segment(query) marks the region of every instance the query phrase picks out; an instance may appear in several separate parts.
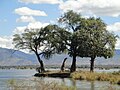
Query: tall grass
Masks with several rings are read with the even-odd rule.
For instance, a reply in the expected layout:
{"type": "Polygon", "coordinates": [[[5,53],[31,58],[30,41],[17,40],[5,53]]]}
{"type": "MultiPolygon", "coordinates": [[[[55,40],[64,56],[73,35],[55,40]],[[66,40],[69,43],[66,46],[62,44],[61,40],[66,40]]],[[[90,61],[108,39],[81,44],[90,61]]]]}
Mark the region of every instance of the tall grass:
{"type": "Polygon", "coordinates": [[[70,86],[72,87],[68,86],[67,86],[63,84],[59,84],[55,82],[47,82],[35,79],[33,80],[28,80],[22,81],[24,80],[18,80],[12,79],[8,81],[9,86],[8,84],[8,86],[10,90],[76,90],[75,87],[70,86]]]}
{"type": "Polygon", "coordinates": [[[99,73],[95,72],[83,71],[79,71],[81,72],[76,72],[72,73],[70,77],[74,79],[81,80],[94,81],[96,80],[101,81],[108,81],[113,84],[117,84],[120,85],[120,75],[117,73],[99,73]]]}

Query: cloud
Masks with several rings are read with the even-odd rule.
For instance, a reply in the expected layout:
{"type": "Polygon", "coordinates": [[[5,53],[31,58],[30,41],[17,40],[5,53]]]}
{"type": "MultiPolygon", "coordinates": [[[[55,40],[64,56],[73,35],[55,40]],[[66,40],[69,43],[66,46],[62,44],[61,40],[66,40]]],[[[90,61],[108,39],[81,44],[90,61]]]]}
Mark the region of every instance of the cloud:
{"type": "MultiPolygon", "coordinates": [[[[5,37],[0,37],[0,47],[2,48],[15,49],[13,43],[12,45],[13,40],[12,42],[13,38],[13,36],[3,36],[5,37]]],[[[19,50],[24,52],[26,53],[29,53],[29,50],[19,50]]]]}
{"type": "Polygon", "coordinates": [[[116,49],[120,49],[120,38],[118,38],[117,41],[116,46],[115,44],[116,49]]]}
{"type": "Polygon", "coordinates": [[[43,11],[37,10],[33,10],[27,7],[23,7],[15,9],[15,11],[14,12],[19,15],[23,15],[34,16],[47,16],[47,14],[43,11]]]}
{"type": "Polygon", "coordinates": [[[51,4],[57,4],[61,2],[63,0],[18,0],[21,2],[27,3],[40,4],[44,3],[51,4]]]}
{"type": "Polygon", "coordinates": [[[0,47],[5,48],[9,48],[9,49],[13,48],[12,41],[12,36],[7,37],[9,36],[7,36],[3,36],[5,37],[0,37],[0,47]]]}
{"type": "MultiPolygon", "coordinates": [[[[16,27],[13,32],[13,35],[15,34],[19,34],[24,33],[25,29],[27,29],[27,28],[32,30],[33,29],[38,29],[46,26],[50,23],[42,23],[38,21],[33,22],[30,23],[26,26],[16,27]]],[[[14,47],[12,43],[13,41],[12,40],[13,36],[12,37],[3,37],[5,38],[1,37],[0,36],[0,41],[1,43],[0,42],[0,47],[7,48],[13,48],[14,47]]],[[[28,50],[20,50],[27,53],[28,53],[28,50]]]]}
{"type": "Polygon", "coordinates": [[[13,30],[13,34],[19,34],[23,33],[26,28],[26,26],[21,26],[23,27],[16,27],[14,31],[13,30]]]}
{"type": "MultiPolygon", "coordinates": [[[[116,23],[111,24],[107,26],[107,30],[110,32],[117,34],[115,35],[120,35],[120,22],[116,22],[116,23]]],[[[115,47],[116,49],[120,49],[120,38],[117,38],[117,41],[115,47]]]]}
{"type": "Polygon", "coordinates": [[[17,22],[35,22],[36,20],[31,16],[22,16],[15,21],[17,22]]]}
{"type": "Polygon", "coordinates": [[[65,12],[68,10],[73,10],[80,13],[92,15],[105,16],[109,16],[116,17],[120,16],[120,0],[68,0],[64,2],[59,5],[59,8],[65,12]]]}
{"type": "Polygon", "coordinates": [[[29,23],[27,26],[28,29],[33,29],[31,28],[36,29],[41,28],[46,26],[50,23],[42,23],[38,21],[32,23],[29,23]]]}
{"type": "MultiPolygon", "coordinates": [[[[24,33],[25,29],[32,29],[30,30],[35,29],[36,29],[36,30],[43,27],[47,26],[49,23],[42,23],[38,21],[34,22],[29,23],[27,26],[16,27],[14,31],[13,30],[13,34],[19,34],[24,33]]],[[[19,50],[24,52],[26,53],[29,53],[29,50],[19,50]]],[[[9,39],[8,40],[9,42],[9,39]]],[[[12,42],[12,41],[11,40],[11,42],[12,42]]],[[[12,45],[12,47],[13,47],[13,46],[12,45]]],[[[7,47],[6,46],[6,48],[7,48],[7,47]]]]}
{"type": "Polygon", "coordinates": [[[27,25],[27,26],[18,27],[17,26],[13,32],[13,34],[19,34],[23,33],[25,29],[38,29],[46,26],[50,23],[42,23],[38,21],[34,22],[32,22],[27,25]]]}
{"type": "Polygon", "coordinates": [[[111,32],[116,32],[120,31],[120,22],[117,22],[113,24],[107,26],[107,30],[111,32]]]}

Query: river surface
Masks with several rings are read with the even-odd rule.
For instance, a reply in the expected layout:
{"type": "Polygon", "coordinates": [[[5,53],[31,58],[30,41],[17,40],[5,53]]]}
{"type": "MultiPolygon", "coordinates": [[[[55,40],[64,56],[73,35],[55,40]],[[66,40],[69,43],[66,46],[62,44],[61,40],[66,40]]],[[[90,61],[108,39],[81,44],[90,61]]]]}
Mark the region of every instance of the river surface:
{"type": "MultiPolygon", "coordinates": [[[[28,81],[32,81],[32,80],[36,79],[40,81],[43,81],[48,82],[53,81],[59,83],[61,83],[68,86],[72,86],[76,87],[77,90],[120,90],[120,86],[118,85],[113,85],[108,82],[100,81],[93,81],[95,82],[91,81],[93,82],[87,81],[73,80],[69,78],[60,79],[62,78],[51,78],[47,77],[43,78],[45,77],[41,78],[36,77],[32,76],[37,72],[33,69],[0,69],[0,90],[12,90],[9,88],[8,81],[13,79],[16,80],[28,81]]],[[[103,70],[104,72],[117,71],[119,70],[117,69],[113,69],[109,70],[103,70]]],[[[103,71],[101,70],[100,70],[101,73],[103,71]]],[[[95,70],[97,71],[99,72],[99,70],[95,70]]]]}

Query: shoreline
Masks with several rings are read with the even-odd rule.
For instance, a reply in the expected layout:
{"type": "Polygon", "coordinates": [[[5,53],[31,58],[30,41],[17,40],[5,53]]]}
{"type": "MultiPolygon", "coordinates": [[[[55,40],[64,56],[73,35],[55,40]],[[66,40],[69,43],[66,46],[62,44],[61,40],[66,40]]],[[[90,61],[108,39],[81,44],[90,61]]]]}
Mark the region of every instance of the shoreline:
{"type": "Polygon", "coordinates": [[[102,73],[95,72],[83,71],[77,71],[72,73],[68,72],[64,71],[66,72],[54,71],[56,72],[52,71],[48,71],[50,72],[38,73],[37,73],[33,76],[38,77],[46,77],[61,78],[71,78],[75,80],[79,80],[94,81],[107,81],[111,83],[111,84],[115,84],[120,85],[120,70],[119,72],[107,73],[102,72],[102,73]]]}
{"type": "Polygon", "coordinates": [[[56,77],[61,78],[70,78],[70,72],[47,72],[43,73],[37,73],[33,76],[38,77],[51,77],[58,78],[56,77]]]}
{"type": "MultiPolygon", "coordinates": [[[[0,66],[0,69],[9,69],[13,68],[18,69],[37,69],[35,68],[39,67],[39,65],[20,65],[16,66],[0,66]]],[[[102,70],[103,69],[107,70],[112,69],[120,69],[120,65],[95,65],[94,69],[98,69],[102,70]]],[[[45,65],[45,68],[48,69],[50,68],[55,69],[60,69],[61,65],[45,65]]],[[[77,65],[76,68],[79,69],[88,69],[91,67],[88,65],[77,65]]],[[[68,69],[70,68],[70,65],[66,65],[65,68],[68,69]]]]}

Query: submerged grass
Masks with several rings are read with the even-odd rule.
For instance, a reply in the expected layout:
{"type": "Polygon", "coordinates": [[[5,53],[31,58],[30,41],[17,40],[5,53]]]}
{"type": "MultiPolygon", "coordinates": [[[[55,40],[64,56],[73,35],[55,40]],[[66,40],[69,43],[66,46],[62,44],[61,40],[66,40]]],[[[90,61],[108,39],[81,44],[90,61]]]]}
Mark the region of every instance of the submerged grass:
{"type": "Polygon", "coordinates": [[[74,79],[81,80],[93,81],[97,80],[98,81],[108,81],[113,84],[117,84],[120,85],[120,73],[116,72],[112,73],[100,73],[94,72],[84,71],[81,71],[77,72],[71,73],[70,77],[74,79]]]}
{"type": "Polygon", "coordinates": [[[24,80],[18,80],[12,79],[8,81],[9,87],[10,90],[76,90],[75,87],[69,86],[67,86],[63,84],[59,84],[56,82],[48,82],[42,81],[41,83],[41,80],[33,79],[35,80],[28,80],[22,81],[24,80]]]}

